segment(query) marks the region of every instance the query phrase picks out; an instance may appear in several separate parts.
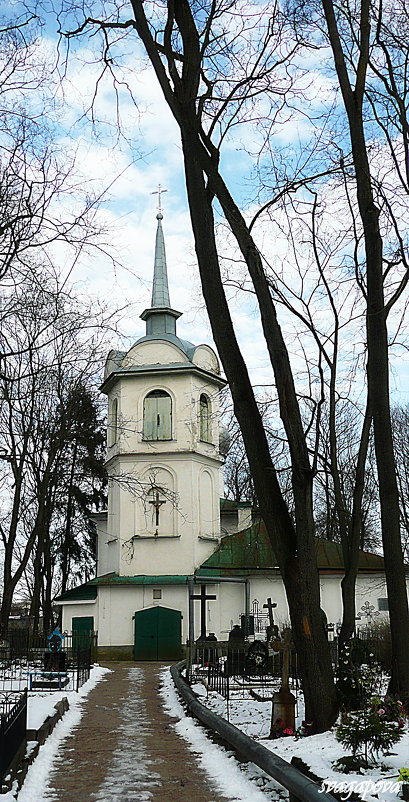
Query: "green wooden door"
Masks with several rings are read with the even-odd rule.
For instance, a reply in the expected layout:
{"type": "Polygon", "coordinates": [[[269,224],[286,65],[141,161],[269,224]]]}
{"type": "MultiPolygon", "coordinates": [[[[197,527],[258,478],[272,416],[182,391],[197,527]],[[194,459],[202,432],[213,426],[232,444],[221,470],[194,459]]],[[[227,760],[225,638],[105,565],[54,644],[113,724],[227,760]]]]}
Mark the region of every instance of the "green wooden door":
{"type": "Polygon", "coordinates": [[[143,661],[172,660],[180,659],[181,653],[181,612],[158,606],[144,610],[135,613],[135,626],[134,659],[143,661]]]}
{"type": "Polygon", "coordinates": [[[72,617],[72,646],[74,654],[85,648],[91,647],[91,634],[94,630],[94,618],[90,616],[91,617],[72,617]]]}

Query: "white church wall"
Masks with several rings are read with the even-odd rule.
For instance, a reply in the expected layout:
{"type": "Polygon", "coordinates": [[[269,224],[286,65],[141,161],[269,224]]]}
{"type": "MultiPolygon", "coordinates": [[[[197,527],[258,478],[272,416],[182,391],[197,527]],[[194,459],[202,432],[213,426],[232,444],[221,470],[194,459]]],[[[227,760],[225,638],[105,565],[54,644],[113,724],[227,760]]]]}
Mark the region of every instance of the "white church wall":
{"type": "Polygon", "coordinates": [[[135,611],[142,606],[143,590],[140,586],[100,586],[98,590],[99,596],[99,619],[98,646],[121,646],[133,644],[133,622],[132,617],[135,611]]]}
{"type": "Polygon", "coordinates": [[[252,612],[253,601],[257,601],[261,610],[265,611],[263,605],[267,603],[267,598],[271,598],[273,604],[278,605],[274,610],[274,621],[281,627],[289,625],[289,615],[287,602],[283,583],[279,575],[273,577],[265,576],[250,577],[250,615],[252,612]]]}
{"type": "MultiPolygon", "coordinates": [[[[215,550],[219,535],[218,465],[209,460],[205,467],[202,456],[191,454],[169,454],[167,461],[152,458],[148,465],[145,457],[137,455],[135,473],[145,486],[146,494],[142,491],[139,496],[131,494],[125,487],[120,487],[115,491],[118,497],[121,543],[120,541],[119,572],[124,575],[145,574],[191,574],[215,550]],[[159,510],[159,525],[156,527],[154,498],[148,495],[155,483],[165,491],[159,493],[161,504],[159,510]],[[199,509],[202,513],[201,523],[199,519],[199,509]],[[207,479],[203,483],[203,471],[207,479]]],[[[115,506],[113,502],[113,521],[115,514],[115,506]]]]}
{"type": "Polygon", "coordinates": [[[237,513],[229,513],[231,512],[225,514],[221,513],[221,532],[223,536],[233,534],[239,531],[237,524],[237,513]]]}
{"type": "Polygon", "coordinates": [[[72,602],[65,602],[62,606],[62,631],[72,632],[72,619],[80,617],[94,617],[94,629],[98,630],[98,598],[94,601],[72,602]]]}
{"type": "Polygon", "coordinates": [[[134,614],[140,610],[156,606],[161,606],[181,611],[182,615],[182,644],[186,641],[188,634],[187,585],[178,586],[158,585],[101,586],[99,590],[100,598],[100,606],[98,641],[100,647],[111,646],[115,647],[134,645],[134,614]],[[161,598],[153,599],[153,589],[161,591],[161,598]]]}
{"type": "Polygon", "coordinates": [[[380,611],[379,606],[378,599],[387,599],[387,591],[385,578],[384,574],[378,574],[368,575],[362,574],[358,576],[356,590],[356,612],[362,616],[357,624],[358,627],[364,627],[371,622],[371,618],[367,618],[364,612],[361,608],[368,602],[374,609],[374,613],[378,611],[379,615],[374,615],[372,620],[375,622],[388,621],[389,617],[388,611],[380,611]]]}
{"type": "Polygon", "coordinates": [[[119,453],[145,452],[149,454],[198,448],[208,455],[218,457],[219,413],[218,388],[209,377],[189,371],[177,373],[136,374],[132,376],[119,377],[109,392],[108,401],[109,409],[113,398],[118,399],[118,433],[115,444],[110,440],[108,444],[108,458],[119,453]],[[143,433],[144,398],[153,390],[160,390],[168,394],[172,400],[172,440],[144,440],[143,433]],[[205,394],[210,401],[211,442],[201,442],[199,435],[199,402],[201,394],[205,394]]]}
{"type": "Polygon", "coordinates": [[[217,617],[218,627],[215,623],[215,634],[223,641],[227,640],[233,625],[240,624],[240,615],[245,612],[245,582],[236,583],[223,582],[215,586],[215,592],[218,597],[218,608],[214,613],[214,617],[217,617]]]}
{"type": "MultiPolygon", "coordinates": [[[[259,577],[250,579],[250,596],[251,604],[255,598],[261,606],[266,603],[266,598],[271,597],[272,601],[277,603],[274,613],[275,622],[280,625],[289,623],[289,612],[283,583],[279,575],[275,578],[259,577]]],[[[336,624],[342,620],[342,607],[341,584],[342,574],[320,574],[321,606],[327,617],[328,623],[336,624]]],[[[385,579],[383,574],[360,574],[357,579],[356,592],[356,601],[357,613],[367,600],[378,612],[378,599],[387,597],[385,579]]],[[[388,613],[380,613],[374,620],[388,620],[388,613]]],[[[362,618],[361,626],[366,625],[366,618],[362,618]]]]}

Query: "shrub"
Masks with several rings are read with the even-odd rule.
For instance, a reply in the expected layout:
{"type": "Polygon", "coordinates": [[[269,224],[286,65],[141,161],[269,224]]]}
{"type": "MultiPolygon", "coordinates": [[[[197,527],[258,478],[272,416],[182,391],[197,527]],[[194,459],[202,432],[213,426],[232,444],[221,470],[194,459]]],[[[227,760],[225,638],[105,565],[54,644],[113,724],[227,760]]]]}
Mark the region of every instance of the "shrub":
{"type": "Polygon", "coordinates": [[[392,745],[398,742],[402,736],[404,724],[402,703],[386,698],[383,702],[376,696],[371,702],[367,709],[349,712],[344,721],[337,729],[336,738],[342,743],[344,747],[351,751],[354,759],[363,760],[363,765],[368,768],[368,758],[375,762],[380,752],[384,753],[388,751],[392,745]]]}
{"type": "Polygon", "coordinates": [[[382,669],[364,642],[357,639],[353,639],[344,646],[340,655],[336,675],[336,685],[340,706],[345,712],[362,709],[369,703],[371,698],[380,691],[382,680],[382,669]]]}

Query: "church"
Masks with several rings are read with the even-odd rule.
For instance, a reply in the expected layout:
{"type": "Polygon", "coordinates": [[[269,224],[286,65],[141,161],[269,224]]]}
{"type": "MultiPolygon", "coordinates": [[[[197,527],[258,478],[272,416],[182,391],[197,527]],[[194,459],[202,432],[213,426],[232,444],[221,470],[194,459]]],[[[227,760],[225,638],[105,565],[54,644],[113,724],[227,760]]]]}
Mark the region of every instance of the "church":
{"type": "MultiPolygon", "coordinates": [[[[229,439],[220,423],[219,392],[227,384],[221,373],[218,357],[209,345],[182,340],[177,333],[178,312],[171,307],[161,209],[158,209],[151,306],[140,314],[146,329],[128,352],[110,351],[106,361],[102,392],[107,395],[108,411],[106,468],[109,476],[108,511],[94,514],[98,534],[96,578],[66,592],[55,600],[62,609],[62,628],[76,633],[97,631],[99,659],[167,660],[180,658],[185,643],[211,632],[224,641],[234,625],[249,621],[261,638],[269,621],[266,601],[272,599],[276,624],[285,625],[289,620],[285,593],[275,558],[262,521],[254,517],[249,502],[237,503],[223,497],[223,466],[229,439]]],[[[361,552],[356,602],[364,623],[376,616],[387,617],[388,606],[382,556],[361,552]]],[[[317,557],[320,574],[322,606],[329,622],[336,626],[342,615],[340,584],[343,573],[342,556],[339,544],[317,539],[317,557]]]]}

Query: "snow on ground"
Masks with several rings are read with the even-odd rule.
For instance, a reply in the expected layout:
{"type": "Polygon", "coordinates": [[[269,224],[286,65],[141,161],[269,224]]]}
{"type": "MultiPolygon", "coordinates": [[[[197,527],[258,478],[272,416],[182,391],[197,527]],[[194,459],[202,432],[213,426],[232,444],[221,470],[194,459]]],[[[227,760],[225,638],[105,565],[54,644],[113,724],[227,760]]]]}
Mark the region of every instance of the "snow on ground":
{"type": "MultiPolygon", "coordinates": [[[[366,770],[361,774],[343,774],[334,770],[332,763],[342,756],[349,754],[335,738],[335,728],[327,733],[306,737],[297,738],[290,736],[268,740],[271,712],[271,701],[259,702],[252,699],[242,690],[237,691],[228,702],[213,690],[208,693],[202,684],[193,685],[193,690],[200,695],[200,701],[216,713],[223,717],[290,763],[292,756],[300,757],[318,777],[328,781],[327,790],[331,792],[331,783],[336,784],[347,800],[349,791],[353,791],[369,802],[401,802],[401,784],[397,782],[399,768],[409,768],[409,734],[407,722],[402,739],[393,746],[393,751],[386,755],[380,755],[379,766],[366,770]]],[[[296,727],[300,726],[303,716],[302,700],[299,693],[297,702],[298,712],[296,727]]]]}
{"type": "MultiPolygon", "coordinates": [[[[379,767],[368,770],[363,774],[341,774],[332,768],[332,762],[347,753],[335,738],[335,731],[304,738],[288,737],[268,740],[271,710],[271,701],[260,702],[250,698],[244,689],[234,693],[228,704],[215,692],[207,692],[202,684],[196,684],[193,688],[203,703],[289,762],[293,756],[298,756],[319,776],[331,783],[336,783],[346,799],[352,790],[367,802],[399,802],[401,785],[396,782],[399,768],[409,768],[409,734],[407,724],[401,741],[393,747],[393,752],[381,758],[379,767]]],[[[217,745],[209,736],[207,730],[186,714],[177,694],[168,667],[161,671],[162,686],[160,691],[166,712],[177,720],[173,725],[177,733],[188,742],[199,763],[221,793],[234,802],[258,802],[287,799],[288,795],[282,788],[253,764],[238,762],[232,753],[217,745]]],[[[80,721],[86,696],[110,669],[95,666],[88,681],[78,693],[61,691],[50,694],[40,692],[29,696],[28,728],[37,730],[46,717],[53,714],[55,702],[68,695],[70,707],[40,750],[38,756],[28,771],[25,782],[17,797],[18,802],[42,802],[51,766],[58,753],[62,741],[80,721]]],[[[105,785],[100,789],[96,798],[104,802],[108,799],[120,799],[120,795],[112,796],[117,777],[123,776],[124,743],[130,744],[134,737],[134,712],[124,710],[124,727],[118,748],[113,754],[105,785]]],[[[144,753],[144,745],[136,739],[132,752],[133,760],[126,768],[131,784],[136,782],[132,767],[142,758],[149,762],[149,758],[144,753]]],[[[136,799],[147,800],[151,797],[146,783],[144,789],[140,787],[136,799]]],[[[303,719],[301,694],[297,694],[298,724],[303,719]]],[[[13,793],[2,795],[2,802],[16,802],[13,793]]],[[[138,686],[139,676],[135,667],[133,678],[138,686]]],[[[152,785],[156,785],[157,777],[152,776],[152,785]]],[[[137,715],[143,716],[142,706],[137,715]]]]}
{"type": "MultiPolygon", "coordinates": [[[[37,729],[48,716],[54,713],[54,704],[66,695],[69,700],[70,708],[56,725],[53,731],[39,750],[38,755],[29,769],[23,786],[17,796],[18,802],[40,802],[51,766],[58,753],[61,742],[79,722],[83,712],[82,708],[85,698],[109,670],[99,666],[93,666],[89,680],[76,692],[61,691],[46,695],[42,692],[29,697],[28,708],[28,728],[37,729]]],[[[1,802],[15,802],[15,796],[13,790],[1,796],[1,802]]],[[[30,749],[30,742],[27,747],[30,749]]]]}
{"type": "MultiPolygon", "coordinates": [[[[215,744],[209,737],[206,729],[186,713],[180,701],[168,668],[164,668],[161,673],[162,685],[160,692],[166,712],[171,716],[179,720],[173,725],[178,735],[185,739],[196,756],[199,764],[211,779],[219,791],[229,799],[239,802],[266,802],[266,800],[275,800],[288,799],[288,795],[279,784],[269,778],[253,764],[239,763],[231,752],[215,744]]],[[[194,686],[195,693],[202,686],[194,686]]]]}

